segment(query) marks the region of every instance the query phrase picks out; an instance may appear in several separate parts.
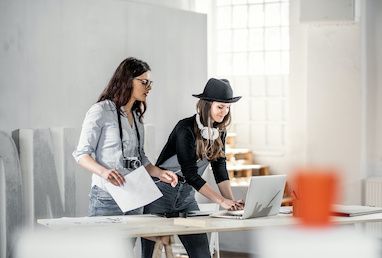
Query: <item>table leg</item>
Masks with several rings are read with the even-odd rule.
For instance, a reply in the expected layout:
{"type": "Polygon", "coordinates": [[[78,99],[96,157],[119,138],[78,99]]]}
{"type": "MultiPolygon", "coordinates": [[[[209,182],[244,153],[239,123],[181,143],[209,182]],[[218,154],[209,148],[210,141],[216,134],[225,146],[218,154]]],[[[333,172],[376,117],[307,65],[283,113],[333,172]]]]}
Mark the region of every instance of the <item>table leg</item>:
{"type": "Polygon", "coordinates": [[[163,245],[162,241],[160,239],[156,241],[153,252],[152,258],[161,258],[161,256],[163,245]]]}
{"type": "Polygon", "coordinates": [[[164,246],[165,248],[165,253],[167,258],[174,258],[174,255],[172,249],[171,244],[166,245],[164,246]]]}
{"type": "Polygon", "coordinates": [[[163,244],[162,238],[159,238],[155,243],[152,258],[161,258],[162,250],[164,246],[166,258],[174,258],[174,255],[172,251],[171,242],[171,238],[168,236],[167,235],[168,239],[167,242],[165,239],[166,244],[163,244]]]}

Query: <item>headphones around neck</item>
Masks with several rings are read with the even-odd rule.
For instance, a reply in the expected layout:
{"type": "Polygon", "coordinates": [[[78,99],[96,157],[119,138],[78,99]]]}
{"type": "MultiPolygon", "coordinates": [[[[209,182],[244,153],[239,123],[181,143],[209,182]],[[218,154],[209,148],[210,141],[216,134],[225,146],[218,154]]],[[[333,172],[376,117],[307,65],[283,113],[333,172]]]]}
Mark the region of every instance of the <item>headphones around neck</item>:
{"type": "Polygon", "coordinates": [[[219,136],[219,130],[216,128],[212,128],[204,126],[202,124],[200,120],[200,116],[198,112],[196,115],[196,121],[202,137],[207,140],[212,140],[212,141],[216,140],[219,136]]]}

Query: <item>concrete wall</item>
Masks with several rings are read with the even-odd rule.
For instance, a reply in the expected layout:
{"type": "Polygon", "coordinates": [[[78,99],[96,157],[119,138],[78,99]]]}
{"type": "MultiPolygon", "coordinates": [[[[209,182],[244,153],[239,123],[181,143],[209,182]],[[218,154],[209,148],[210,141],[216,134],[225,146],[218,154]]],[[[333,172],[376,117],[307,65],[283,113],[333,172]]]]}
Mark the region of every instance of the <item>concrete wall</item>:
{"type": "MultiPolygon", "coordinates": [[[[375,84],[378,89],[377,98],[378,98],[376,110],[377,110],[376,120],[377,120],[376,136],[377,136],[376,140],[377,144],[377,158],[376,160],[377,164],[376,169],[376,173],[380,176],[382,176],[382,134],[379,132],[382,132],[382,71],[382,33],[380,33],[382,30],[382,2],[375,0],[375,12],[374,16],[375,20],[375,29],[369,35],[374,35],[375,53],[376,59],[374,76],[375,76],[377,80],[375,84]]],[[[371,50],[371,55],[373,55],[374,50],[371,50]]]]}
{"type": "Polygon", "coordinates": [[[364,11],[365,19],[362,20],[363,36],[362,34],[363,43],[362,48],[364,60],[363,61],[364,70],[362,83],[365,85],[365,93],[367,102],[365,108],[367,115],[365,119],[366,124],[365,135],[365,143],[366,147],[365,164],[369,176],[382,176],[382,135],[379,133],[382,129],[382,67],[382,36],[380,32],[382,28],[382,2],[377,0],[368,0],[364,5],[364,11]]]}
{"type": "Polygon", "coordinates": [[[306,164],[316,164],[336,166],[341,173],[342,178],[341,193],[342,201],[350,203],[362,203],[362,180],[368,176],[375,175],[381,175],[381,151],[382,145],[381,138],[378,133],[381,129],[381,82],[380,78],[381,42],[381,36],[377,32],[381,27],[381,15],[382,11],[380,1],[360,1],[355,22],[316,22],[304,23],[300,22],[300,0],[291,0],[291,35],[290,92],[290,118],[289,159],[292,166],[299,163],[306,164]]]}
{"type": "Polygon", "coordinates": [[[82,121],[88,108],[94,103],[119,63],[128,56],[134,56],[147,61],[151,67],[155,83],[148,99],[148,109],[146,117],[146,151],[153,163],[175,123],[180,119],[194,113],[196,100],[190,95],[202,91],[207,78],[207,31],[205,15],[176,9],[190,9],[192,1],[165,1],[162,7],[157,1],[122,1],[102,0],[90,1],[58,0],[52,1],[0,0],[0,118],[1,141],[0,157],[0,257],[11,257],[10,238],[16,227],[32,226],[38,218],[86,215],[91,175],[75,164],[71,154],[77,142],[82,121]],[[20,152],[22,180],[15,164],[19,164],[17,152],[10,137],[12,130],[20,152]]]}
{"type": "Polygon", "coordinates": [[[306,106],[307,108],[306,96],[307,64],[306,66],[307,46],[307,27],[302,25],[301,24],[299,19],[300,5],[298,0],[291,0],[290,5],[290,65],[289,86],[289,90],[288,94],[289,98],[289,109],[288,142],[287,146],[288,148],[287,154],[290,168],[305,162],[306,160],[306,140],[307,134],[306,121],[307,117],[306,106]]]}
{"type": "MultiPolygon", "coordinates": [[[[167,8],[147,3],[99,0],[95,1],[49,1],[1,0],[0,5],[0,29],[2,33],[0,40],[0,120],[0,129],[9,133],[16,128],[79,127],[89,106],[94,103],[119,63],[127,56],[135,56],[147,61],[152,67],[155,84],[148,99],[148,108],[146,122],[156,125],[156,151],[159,152],[171,128],[179,118],[193,113],[195,100],[191,94],[202,90],[207,78],[207,58],[206,19],[205,15],[167,8]],[[176,107],[177,103],[185,104],[176,107]]],[[[174,2],[168,1],[167,6],[174,2]]]]}
{"type": "Polygon", "coordinates": [[[362,126],[362,98],[361,72],[360,59],[361,55],[360,48],[360,33],[358,24],[331,26],[333,25],[311,26],[308,31],[307,70],[307,162],[316,164],[335,165],[343,176],[345,200],[350,201],[360,202],[361,180],[364,176],[361,170],[362,139],[361,134],[362,126]]]}
{"type": "Polygon", "coordinates": [[[16,230],[23,226],[24,212],[22,178],[16,145],[10,136],[0,130],[0,258],[9,257],[13,247],[12,243],[12,239],[15,235],[16,230]]]}

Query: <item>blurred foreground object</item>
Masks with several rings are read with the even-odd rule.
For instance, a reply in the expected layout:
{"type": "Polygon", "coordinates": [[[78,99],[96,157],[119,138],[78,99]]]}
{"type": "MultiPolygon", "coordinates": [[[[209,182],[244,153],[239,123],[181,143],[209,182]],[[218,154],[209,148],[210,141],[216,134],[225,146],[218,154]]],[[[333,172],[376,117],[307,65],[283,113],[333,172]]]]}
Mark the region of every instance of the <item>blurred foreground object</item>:
{"type": "Polygon", "coordinates": [[[310,169],[301,169],[296,171],[294,176],[293,191],[292,189],[294,217],[295,216],[299,218],[303,226],[311,226],[318,227],[330,225],[330,220],[331,208],[335,201],[337,196],[338,178],[337,174],[333,171],[328,170],[310,169]]]}
{"type": "Polygon", "coordinates": [[[324,258],[358,258],[362,257],[373,258],[380,258],[380,242],[375,238],[368,237],[354,230],[336,227],[330,228],[304,228],[300,227],[291,229],[290,228],[267,230],[259,232],[259,258],[324,258]]]}
{"type": "Polygon", "coordinates": [[[21,234],[17,242],[16,254],[15,258],[82,258],[86,257],[99,258],[111,257],[118,258],[134,257],[133,250],[133,240],[130,238],[123,237],[119,234],[110,230],[102,233],[82,230],[75,230],[71,231],[32,231],[21,234]]]}

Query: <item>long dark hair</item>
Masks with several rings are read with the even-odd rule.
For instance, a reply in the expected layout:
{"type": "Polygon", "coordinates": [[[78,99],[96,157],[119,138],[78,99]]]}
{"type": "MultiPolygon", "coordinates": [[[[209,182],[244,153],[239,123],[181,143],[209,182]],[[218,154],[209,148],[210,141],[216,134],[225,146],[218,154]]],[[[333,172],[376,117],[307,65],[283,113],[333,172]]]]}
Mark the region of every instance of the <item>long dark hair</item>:
{"type": "MultiPolygon", "coordinates": [[[[206,157],[209,160],[215,160],[220,157],[225,157],[225,154],[223,150],[223,143],[220,136],[215,141],[207,140],[202,137],[199,129],[195,120],[194,125],[194,132],[196,136],[196,153],[198,158],[202,159],[206,157]]],[[[221,134],[226,132],[226,129],[229,125],[231,121],[231,112],[229,111],[227,115],[224,117],[223,121],[219,123],[215,122],[212,125],[210,115],[212,102],[200,99],[197,103],[197,112],[199,113],[201,122],[205,126],[218,128],[221,134]]]]}
{"type": "MultiPolygon", "coordinates": [[[[108,100],[113,101],[116,107],[118,113],[121,114],[120,108],[126,105],[130,99],[132,94],[133,86],[133,79],[148,71],[152,71],[149,66],[145,61],[140,60],[133,57],[128,57],[120,63],[113,75],[108,84],[99,97],[97,102],[108,100]]],[[[147,106],[146,101],[136,101],[132,107],[132,111],[136,111],[139,115],[139,119],[142,123],[142,117],[146,110],[147,106]]]]}

